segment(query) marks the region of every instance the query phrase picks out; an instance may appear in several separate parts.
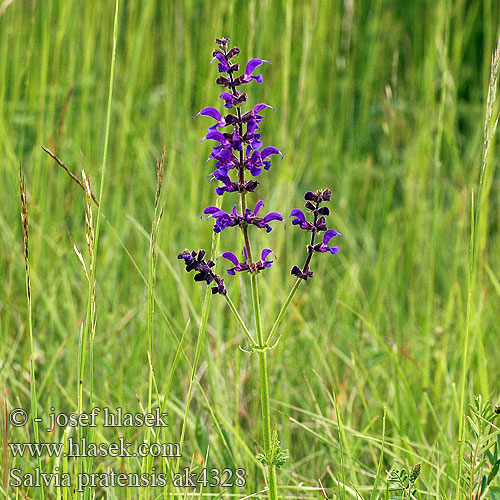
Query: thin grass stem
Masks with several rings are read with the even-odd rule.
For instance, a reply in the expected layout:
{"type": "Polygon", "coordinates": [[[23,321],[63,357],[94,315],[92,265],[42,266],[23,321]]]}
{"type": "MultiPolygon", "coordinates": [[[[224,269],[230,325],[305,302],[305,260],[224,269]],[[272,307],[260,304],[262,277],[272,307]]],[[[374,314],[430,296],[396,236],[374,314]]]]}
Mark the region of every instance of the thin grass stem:
{"type": "MultiPolygon", "coordinates": [[[[40,443],[40,439],[38,421],[38,402],[36,386],[34,355],[33,324],[32,317],[32,294],[30,272],[29,247],[29,231],[28,212],[27,197],[21,165],[20,163],[19,168],[20,196],[21,196],[21,219],[23,232],[24,248],[25,272],[25,286],[28,314],[28,326],[30,353],[30,380],[31,418],[33,425],[34,438],[36,443],[40,443]]],[[[40,472],[42,472],[42,466],[41,457],[38,456],[37,461],[40,472]]],[[[39,493],[41,500],[44,500],[44,489],[40,486],[39,493]]]]}

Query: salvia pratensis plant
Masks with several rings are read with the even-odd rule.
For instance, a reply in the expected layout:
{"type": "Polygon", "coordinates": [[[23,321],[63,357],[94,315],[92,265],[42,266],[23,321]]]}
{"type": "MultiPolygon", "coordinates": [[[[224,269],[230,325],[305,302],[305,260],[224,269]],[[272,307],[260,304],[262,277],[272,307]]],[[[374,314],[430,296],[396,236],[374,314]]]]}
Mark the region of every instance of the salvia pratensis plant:
{"type": "Polygon", "coordinates": [[[258,275],[271,266],[277,258],[272,249],[267,248],[257,251],[251,247],[249,235],[251,228],[264,229],[267,234],[273,230],[273,223],[285,220],[280,212],[259,213],[264,204],[262,199],[250,205],[247,195],[256,191],[261,174],[271,168],[271,158],[282,154],[278,148],[264,145],[261,138],[260,125],[263,119],[261,112],[272,107],[261,102],[251,107],[247,107],[248,95],[244,90],[246,85],[252,82],[262,83],[262,74],[255,74],[261,66],[271,63],[266,60],[256,58],[249,60],[242,71],[235,59],[241,51],[236,47],[229,48],[229,37],[215,40],[218,47],[214,50],[212,62],[217,60],[219,76],[215,82],[223,88],[220,98],[225,108],[225,114],[214,107],[205,107],[196,116],[208,117],[214,120],[203,139],[216,142],[208,158],[215,161],[215,168],[207,177],[218,184],[214,192],[220,197],[236,196],[231,212],[222,211],[219,197],[215,206],[209,206],[203,211],[205,218],[214,223],[213,231],[218,235],[227,228],[238,227],[243,235],[241,258],[231,251],[224,251],[220,256],[231,264],[226,270],[229,275],[244,273],[250,277],[255,333],[251,333],[230,298],[223,278],[215,272],[216,261],[206,257],[206,250],[184,250],[177,257],[185,262],[186,272],[195,271],[194,280],[209,285],[212,293],[224,296],[233,314],[250,342],[250,352],[258,353],[259,365],[264,451],[256,456],[264,464],[267,473],[268,495],[271,500],[277,500],[276,470],[285,464],[287,456],[286,450],[281,449],[277,431],[272,431],[270,410],[267,353],[275,347],[271,342],[300,284],[312,278],[311,261],[315,253],[338,253],[339,247],[329,245],[332,238],[342,235],[333,229],[328,229],[326,219],[330,212],[325,203],[330,202],[332,193],[329,188],[305,193],[305,210],[295,209],[291,211],[292,223],[310,234],[304,266],[293,265],[291,273],[296,279],[268,335],[264,335],[261,317],[258,275]]]}

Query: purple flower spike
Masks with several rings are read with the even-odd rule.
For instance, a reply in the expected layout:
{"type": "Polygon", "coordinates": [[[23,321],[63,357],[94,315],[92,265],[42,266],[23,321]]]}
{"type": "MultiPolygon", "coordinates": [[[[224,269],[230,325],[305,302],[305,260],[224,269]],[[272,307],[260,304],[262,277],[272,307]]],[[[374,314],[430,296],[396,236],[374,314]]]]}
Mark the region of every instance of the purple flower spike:
{"type": "MultiPolygon", "coordinates": [[[[202,116],[211,118],[216,123],[208,127],[207,135],[201,140],[211,140],[215,141],[207,162],[214,160],[215,166],[207,177],[209,181],[216,180],[219,184],[216,188],[216,193],[220,196],[226,193],[237,193],[241,195],[255,191],[259,183],[246,172],[255,177],[271,167],[270,157],[281,153],[276,147],[270,146],[264,147],[261,137],[260,124],[264,118],[260,113],[267,108],[275,109],[266,103],[258,103],[246,111],[242,106],[248,99],[247,94],[241,91],[240,87],[255,80],[260,83],[264,80],[261,74],[255,74],[258,68],[269,61],[257,58],[249,60],[240,71],[240,65],[233,60],[241,51],[236,47],[230,48],[229,38],[219,38],[215,42],[219,45],[213,52],[212,62],[217,61],[219,74],[215,82],[224,88],[219,95],[226,109],[222,112],[215,107],[204,107],[195,117],[202,116]]],[[[253,208],[245,208],[240,214],[236,203],[230,211],[226,211],[216,206],[209,206],[204,209],[202,219],[212,219],[214,232],[219,233],[230,227],[240,227],[245,237],[245,242],[249,240],[250,225],[268,232],[272,231],[271,222],[276,221],[283,221],[283,215],[276,211],[259,215],[264,203],[260,199],[253,208]]],[[[233,252],[225,252],[221,255],[232,264],[227,271],[231,276],[241,271],[255,274],[272,265],[276,256],[269,247],[261,251],[260,260],[257,253],[251,252],[249,248],[243,247],[243,257],[237,257],[233,252]],[[251,260],[248,254],[255,255],[251,260]]],[[[223,293],[224,287],[223,281],[210,271],[215,262],[204,260],[205,251],[197,253],[187,251],[179,255],[179,259],[184,259],[187,270],[198,270],[194,280],[216,283],[212,293],[223,293]]]]}
{"type": "Polygon", "coordinates": [[[304,266],[301,268],[296,265],[291,268],[291,274],[301,279],[306,280],[313,277],[313,273],[309,266],[314,252],[329,252],[334,256],[339,250],[339,246],[329,246],[329,241],[335,236],[344,236],[333,229],[328,229],[326,221],[326,217],[330,214],[329,208],[325,206],[320,206],[324,202],[330,202],[332,193],[330,189],[325,189],[314,192],[308,191],[304,197],[306,201],[305,206],[306,210],[313,215],[313,222],[307,221],[305,213],[299,209],[293,209],[289,216],[294,217],[291,224],[298,225],[302,229],[312,232],[310,244],[307,245],[307,257],[304,266]],[[315,243],[316,236],[324,230],[323,241],[319,243],[315,243]]]}
{"type": "Polygon", "coordinates": [[[329,252],[333,255],[339,252],[339,246],[332,247],[328,246],[328,242],[335,236],[339,236],[343,237],[344,236],[333,229],[331,229],[326,231],[323,237],[323,242],[318,244],[314,246],[314,251],[325,253],[323,252],[329,252]]]}

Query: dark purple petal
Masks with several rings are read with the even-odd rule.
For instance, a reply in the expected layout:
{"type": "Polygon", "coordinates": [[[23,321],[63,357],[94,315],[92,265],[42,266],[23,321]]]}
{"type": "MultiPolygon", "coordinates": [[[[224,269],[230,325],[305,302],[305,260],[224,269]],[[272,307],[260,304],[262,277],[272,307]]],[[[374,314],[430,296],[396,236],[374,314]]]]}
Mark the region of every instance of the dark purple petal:
{"type": "Polygon", "coordinates": [[[264,109],[269,108],[276,110],[273,107],[264,103],[260,103],[255,106],[254,105],[253,111],[255,114],[264,109]]]}
{"type": "Polygon", "coordinates": [[[272,212],[268,214],[263,218],[263,222],[266,223],[271,222],[269,221],[276,220],[283,221],[283,217],[280,213],[276,212],[272,212]]]}
{"type": "Polygon", "coordinates": [[[260,175],[261,171],[262,171],[261,168],[252,164],[249,165],[249,170],[252,176],[256,177],[256,176],[260,175]]]}
{"type": "Polygon", "coordinates": [[[257,203],[253,212],[254,216],[255,214],[255,217],[260,209],[264,204],[262,200],[259,200],[257,203]]]}
{"type": "Polygon", "coordinates": [[[299,224],[303,222],[306,222],[306,219],[304,214],[302,210],[298,209],[293,209],[290,214],[291,217],[297,217],[292,222],[293,225],[299,224]]]}
{"type": "Polygon", "coordinates": [[[219,141],[222,145],[222,143],[226,143],[227,141],[222,133],[217,131],[212,130],[212,131],[205,136],[202,140],[202,141],[206,139],[209,140],[214,140],[219,141]]]}
{"type": "Polygon", "coordinates": [[[221,113],[215,108],[211,107],[206,107],[201,110],[195,117],[195,118],[200,115],[205,116],[211,117],[219,122],[221,121],[222,117],[221,113]]]}
{"type": "Polygon", "coordinates": [[[326,231],[323,237],[323,245],[325,245],[326,246],[331,239],[339,234],[336,230],[332,229],[326,231]]]}
{"type": "Polygon", "coordinates": [[[227,215],[227,213],[223,211],[219,208],[214,206],[210,206],[206,208],[205,208],[203,212],[204,214],[211,215],[215,217],[217,217],[223,214],[227,215]]]}
{"type": "Polygon", "coordinates": [[[258,125],[256,121],[249,121],[247,124],[247,134],[254,134],[256,130],[260,129],[259,128],[258,125]]]}
{"type": "Polygon", "coordinates": [[[224,92],[220,94],[220,98],[224,100],[225,102],[225,107],[227,108],[231,108],[234,103],[234,96],[231,94],[227,92],[224,92]]]}
{"type": "Polygon", "coordinates": [[[245,70],[245,74],[247,75],[251,75],[256,68],[264,63],[271,63],[268,61],[256,58],[255,59],[251,59],[247,64],[245,70]]]}
{"type": "Polygon", "coordinates": [[[263,159],[271,155],[276,154],[280,154],[283,159],[283,156],[281,152],[275,147],[271,146],[267,146],[269,147],[264,148],[261,153],[261,158],[263,159]]]}
{"type": "MultiPolygon", "coordinates": [[[[271,254],[273,254],[275,258],[276,256],[272,250],[268,248],[266,248],[262,250],[261,257],[262,261],[266,261],[266,258],[271,254]]],[[[271,261],[269,262],[273,262],[275,261],[271,261]]]]}
{"type": "Polygon", "coordinates": [[[219,52],[220,51],[215,51],[213,55],[214,55],[214,58],[212,59],[212,63],[214,59],[217,58],[218,61],[222,63],[226,63],[226,59],[223,53],[219,52]]]}
{"type": "MultiPolygon", "coordinates": [[[[224,252],[222,255],[222,257],[230,261],[236,266],[240,265],[238,259],[235,254],[231,252],[224,252]]],[[[228,273],[231,274],[235,274],[233,273],[228,273]]]]}

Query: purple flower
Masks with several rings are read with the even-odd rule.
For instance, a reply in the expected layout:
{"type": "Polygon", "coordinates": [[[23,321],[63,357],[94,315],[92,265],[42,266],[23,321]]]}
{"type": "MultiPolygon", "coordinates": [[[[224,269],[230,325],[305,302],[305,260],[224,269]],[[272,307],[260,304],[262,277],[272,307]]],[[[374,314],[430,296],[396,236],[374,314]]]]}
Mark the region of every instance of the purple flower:
{"type": "Polygon", "coordinates": [[[206,252],[202,249],[197,252],[195,251],[190,252],[190,251],[186,249],[178,255],[178,259],[184,259],[187,273],[193,270],[197,271],[193,279],[198,282],[205,281],[207,284],[216,283],[212,288],[212,294],[226,294],[226,291],[224,283],[224,279],[214,273],[212,269],[215,265],[214,261],[210,260],[206,261],[204,259],[206,252]]]}
{"type": "Polygon", "coordinates": [[[223,100],[224,100],[224,106],[227,108],[231,108],[234,104],[236,100],[235,96],[232,94],[228,92],[222,92],[219,97],[223,100]]]}
{"type": "Polygon", "coordinates": [[[239,106],[248,99],[247,94],[236,91],[236,95],[232,94],[233,93],[225,92],[221,93],[219,97],[224,101],[224,105],[226,108],[230,108],[234,106],[239,106]]]}
{"type": "Polygon", "coordinates": [[[223,72],[228,72],[230,68],[230,66],[226,57],[223,53],[217,50],[213,53],[214,58],[212,59],[212,63],[216,58],[218,61],[218,71],[222,73],[223,72]]]}
{"type": "MultiPolygon", "coordinates": [[[[278,154],[284,157],[277,148],[270,146],[263,148],[259,126],[264,117],[260,113],[267,108],[275,109],[264,103],[257,103],[250,111],[243,112],[241,106],[248,98],[246,93],[240,91],[239,87],[254,80],[259,83],[263,81],[262,75],[254,73],[260,66],[270,61],[256,58],[248,61],[242,74],[236,75],[240,65],[232,60],[241,51],[236,47],[229,49],[229,38],[220,38],[216,40],[219,46],[213,53],[212,62],[217,60],[219,75],[216,82],[226,88],[219,95],[226,109],[234,110],[224,115],[214,107],[205,107],[194,117],[205,116],[215,120],[215,124],[211,125],[202,141],[211,140],[216,141],[207,160],[215,160],[215,168],[208,177],[210,181],[215,179],[222,184],[215,189],[218,195],[233,192],[244,194],[255,190],[259,183],[253,179],[245,179],[246,170],[250,171],[252,176],[257,176],[271,167],[270,156],[278,154]]],[[[260,199],[253,209],[247,208],[242,213],[238,213],[238,205],[234,205],[231,211],[227,212],[216,206],[209,206],[203,211],[204,217],[214,219],[214,232],[219,233],[229,227],[241,226],[247,242],[249,225],[271,232],[271,221],[283,221],[283,215],[277,212],[272,212],[260,217],[259,212],[264,203],[260,199]]],[[[187,271],[196,270],[195,281],[216,282],[214,293],[225,293],[224,283],[212,270],[214,262],[204,260],[205,252],[200,250],[198,253],[186,251],[178,255],[180,259],[184,259],[187,271]]],[[[247,271],[251,273],[256,273],[273,264],[272,251],[267,248],[261,251],[261,259],[255,262],[249,261],[246,247],[243,247],[244,262],[240,262],[232,252],[226,252],[221,255],[234,265],[227,272],[233,275],[237,272],[247,271]]]]}
{"type": "Polygon", "coordinates": [[[323,231],[327,231],[326,218],[330,213],[328,207],[324,206],[320,206],[323,201],[329,201],[331,198],[331,191],[328,189],[325,190],[316,192],[318,193],[307,192],[304,197],[306,199],[305,208],[313,214],[314,219],[312,223],[307,221],[304,212],[299,209],[293,209],[289,215],[295,218],[291,221],[293,225],[299,225],[300,228],[304,230],[318,232],[323,231]]]}
{"type": "Polygon", "coordinates": [[[265,268],[271,267],[273,260],[267,260],[267,257],[272,253],[276,258],[276,256],[272,250],[267,248],[263,249],[261,255],[261,260],[254,262],[251,267],[248,262],[248,257],[245,245],[243,248],[243,253],[245,257],[245,262],[240,262],[234,253],[230,252],[223,252],[222,257],[230,261],[234,264],[234,267],[227,270],[228,274],[233,275],[237,272],[249,271],[253,273],[257,273],[265,268]]]}
{"type": "Polygon", "coordinates": [[[279,154],[283,157],[282,153],[276,148],[272,146],[268,146],[261,151],[256,150],[252,152],[251,156],[249,156],[251,149],[247,147],[247,156],[245,161],[245,165],[254,177],[260,175],[263,166],[264,170],[269,170],[271,163],[267,158],[272,155],[279,154]]]}
{"type": "Polygon", "coordinates": [[[272,64],[268,61],[256,58],[250,60],[247,64],[245,70],[245,74],[239,77],[240,83],[248,83],[252,81],[252,79],[260,83],[263,81],[262,75],[252,75],[252,74],[256,68],[264,63],[272,64]]]}
{"type": "Polygon", "coordinates": [[[261,199],[256,205],[253,211],[247,208],[244,215],[237,214],[237,206],[234,205],[232,212],[228,213],[214,206],[207,207],[204,211],[205,214],[216,219],[214,227],[214,232],[218,233],[222,231],[227,227],[242,226],[243,224],[254,225],[259,228],[266,229],[266,232],[270,232],[272,229],[268,222],[275,220],[283,221],[283,216],[277,212],[271,212],[262,218],[258,217],[258,213],[263,204],[261,199]]]}
{"type": "Polygon", "coordinates": [[[331,229],[326,231],[323,237],[323,242],[317,244],[313,247],[314,251],[319,252],[329,252],[333,255],[339,251],[339,246],[332,247],[328,246],[328,242],[335,236],[339,236],[343,237],[344,236],[333,229],[331,229]]]}
{"type": "Polygon", "coordinates": [[[236,156],[232,154],[232,149],[220,149],[216,151],[211,153],[207,162],[211,159],[216,159],[216,171],[212,173],[212,177],[216,178],[216,172],[221,176],[227,176],[229,171],[230,170],[239,166],[239,162],[236,156]]]}
{"type": "Polygon", "coordinates": [[[294,225],[299,225],[301,229],[307,230],[311,230],[313,229],[313,225],[307,221],[305,215],[302,210],[298,209],[293,209],[290,214],[291,217],[295,217],[292,221],[293,226],[294,225]]]}
{"type": "Polygon", "coordinates": [[[302,270],[296,265],[294,266],[293,266],[291,270],[291,274],[306,281],[310,278],[314,277],[313,276],[313,273],[308,266],[303,270],[302,270]]]}
{"type": "Polygon", "coordinates": [[[202,143],[205,139],[208,140],[212,140],[219,141],[220,145],[213,148],[212,153],[217,154],[224,149],[231,149],[231,141],[225,136],[227,135],[215,130],[211,130],[201,141],[202,143]]]}
{"type": "Polygon", "coordinates": [[[308,201],[312,201],[316,203],[327,202],[331,200],[332,191],[328,188],[324,190],[319,190],[315,193],[311,191],[306,192],[304,196],[304,199],[308,201]]]}
{"type": "Polygon", "coordinates": [[[235,182],[231,181],[227,175],[221,174],[218,170],[213,173],[214,178],[223,183],[225,185],[217,187],[215,191],[217,195],[221,196],[227,192],[239,192],[241,193],[252,192],[257,188],[258,182],[254,180],[249,180],[244,182],[243,186],[240,186],[239,182],[235,182]]]}
{"type": "Polygon", "coordinates": [[[205,107],[197,114],[196,114],[194,118],[197,118],[199,115],[211,117],[217,121],[217,124],[213,125],[214,126],[209,127],[209,131],[214,130],[218,127],[225,127],[227,124],[225,119],[217,109],[212,107],[205,107]]]}
{"type": "Polygon", "coordinates": [[[229,73],[238,70],[238,65],[232,65],[230,60],[240,53],[239,49],[235,47],[226,52],[228,43],[229,43],[229,38],[225,39],[217,39],[222,41],[218,42],[220,46],[221,50],[216,49],[213,53],[213,57],[212,62],[216,59],[218,60],[218,71],[221,73],[229,73]]]}
{"type": "Polygon", "coordinates": [[[230,40],[229,38],[221,37],[223,38],[217,38],[215,41],[222,47],[220,48],[226,47],[230,40]]]}

